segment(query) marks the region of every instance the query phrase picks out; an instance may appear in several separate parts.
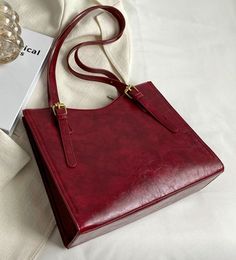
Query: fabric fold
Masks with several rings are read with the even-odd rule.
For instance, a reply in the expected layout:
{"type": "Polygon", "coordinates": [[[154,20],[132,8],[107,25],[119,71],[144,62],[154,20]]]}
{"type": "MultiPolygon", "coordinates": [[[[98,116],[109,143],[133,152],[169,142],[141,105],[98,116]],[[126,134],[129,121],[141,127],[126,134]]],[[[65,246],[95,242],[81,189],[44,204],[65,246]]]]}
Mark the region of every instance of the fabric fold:
{"type": "MultiPolygon", "coordinates": [[[[130,52],[130,40],[128,31],[127,26],[124,32],[124,33],[120,39],[112,44],[104,45],[103,47],[108,59],[109,59],[112,64],[122,80],[126,83],[128,83],[129,79],[130,71],[130,58],[131,60],[130,52]]],[[[96,19],[100,28],[101,34],[103,40],[106,39],[111,38],[114,33],[114,22],[112,19],[111,15],[105,12],[102,13],[96,16],[96,19]]],[[[122,7],[121,2],[117,2],[114,6],[119,9],[124,13],[124,11],[122,7]]]]}
{"type": "Polygon", "coordinates": [[[1,130],[0,131],[0,192],[2,189],[25,165],[29,162],[30,158],[28,154],[15,142],[6,134],[1,130]]]}

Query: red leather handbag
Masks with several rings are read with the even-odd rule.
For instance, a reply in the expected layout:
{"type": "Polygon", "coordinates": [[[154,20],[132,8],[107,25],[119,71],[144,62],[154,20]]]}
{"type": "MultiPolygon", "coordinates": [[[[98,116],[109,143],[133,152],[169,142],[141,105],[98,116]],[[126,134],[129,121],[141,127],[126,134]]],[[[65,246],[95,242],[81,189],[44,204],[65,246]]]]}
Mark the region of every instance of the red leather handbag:
{"type": "Polygon", "coordinates": [[[124,84],[112,73],[102,69],[94,69],[83,64],[78,57],[78,50],[85,45],[107,44],[118,40],[121,36],[125,27],[125,20],[120,11],[113,7],[107,6],[95,6],[85,10],[73,19],[56,40],[49,62],[48,81],[49,107],[41,109],[24,109],[24,122],[41,174],[48,195],[64,245],[69,248],[124,225],[165,206],[202,188],[218,176],[223,170],[223,164],[212,151],[189,126],[167,101],[151,82],[147,82],[134,86],[124,84]],[[55,69],[59,51],[66,37],[77,23],[90,12],[99,8],[111,13],[119,24],[119,33],[110,39],[85,42],[79,44],[70,51],[68,57],[73,54],[77,64],[86,71],[100,74],[99,76],[89,75],[84,75],[75,71],[69,64],[69,70],[76,76],[84,79],[102,82],[109,84],[117,88],[120,94],[113,102],[104,108],[91,110],[75,109],[68,108],[59,100],[55,74],[55,69]]]}

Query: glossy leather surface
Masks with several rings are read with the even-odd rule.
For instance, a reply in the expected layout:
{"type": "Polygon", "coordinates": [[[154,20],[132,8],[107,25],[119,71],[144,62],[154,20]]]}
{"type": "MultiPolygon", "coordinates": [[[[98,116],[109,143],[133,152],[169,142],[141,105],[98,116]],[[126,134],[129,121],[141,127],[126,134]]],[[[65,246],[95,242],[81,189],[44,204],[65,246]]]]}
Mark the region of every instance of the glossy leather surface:
{"type": "Polygon", "coordinates": [[[72,20],[55,42],[49,63],[48,81],[49,99],[49,106],[59,102],[55,74],[56,61],[62,43],[78,21],[91,11],[101,8],[111,13],[118,21],[120,29],[117,35],[110,39],[104,41],[88,42],[75,46],[75,60],[78,65],[87,71],[105,75],[105,77],[97,76],[85,76],[72,70],[69,70],[77,77],[103,82],[112,85],[117,88],[121,95],[105,108],[91,110],[67,109],[59,106],[53,114],[52,108],[38,109],[28,109],[23,111],[25,125],[54,213],[64,244],[68,248],[121,226],[163,207],[205,186],[223,171],[223,164],[171,106],[151,82],[147,82],[136,86],[129,91],[130,98],[123,93],[127,86],[118,80],[115,75],[104,70],[90,68],[80,62],[78,55],[78,49],[85,45],[110,43],[118,39],[122,34],[125,24],[124,16],[114,7],[104,6],[95,6],[84,11],[72,20]]]}
{"type": "MultiPolygon", "coordinates": [[[[24,111],[24,119],[37,147],[37,154],[45,164],[46,171],[41,171],[42,175],[47,174],[61,198],[60,205],[64,203],[67,210],[68,223],[74,222],[74,228],[77,232],[73,231],[74,238],[80,235],[91,232],[120,219],[158,203],[167,197],[171,196],[201,181],[215,177],[223,170],[223,165],[215,155],[201,140],[168,103],[151,83],[149,82],[137,86],[153,103],[158,111],[163,111],[160,115],[173,123],[179,132],[173,133],[138,106],[126,96],[122,95],[105,108],[93,110],[68,109],[68,119],[70,127],[73,133],[72,138],[78,163],[77,167],[69,169],[66,163],[55,117],[50,109],[33,109],[24,111]]],[[[67,238],[66,247],[73,245],[73,239],[69,243],[67,238]]],[[[58,211],[54,211],[59,219],[58,211]]],[[[62,235],[67,232],[63,230],[62,235]]],[[[54,203],[59,203],[56,199],[54,203]]]]}

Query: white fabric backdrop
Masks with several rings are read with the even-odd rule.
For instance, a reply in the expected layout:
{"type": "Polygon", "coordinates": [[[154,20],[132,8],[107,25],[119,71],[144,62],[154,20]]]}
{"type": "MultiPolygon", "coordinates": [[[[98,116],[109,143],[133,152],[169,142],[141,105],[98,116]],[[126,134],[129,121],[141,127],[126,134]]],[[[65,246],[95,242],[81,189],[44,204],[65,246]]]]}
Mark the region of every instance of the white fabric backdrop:
{"type": "Polygon", "coordinates": [[[186,260],[220,260],[224,259],[231,260],[236,259],[236,165],[235,161],[236,151],[236,87],[236,0],[176,0],[123,0],[128,15],[132,33],[133,57],[131,83],[137,83],[151,79],[173,105],[204,140],[219,156],[225,164],[225,173],[200,192],[125,227],[69,250],[63,248],[57,228],[48,242],[44,251],[40,256],[39,260],[58,259],[68,260],[72,259],[89,260],[132,260],[186,260]]]}

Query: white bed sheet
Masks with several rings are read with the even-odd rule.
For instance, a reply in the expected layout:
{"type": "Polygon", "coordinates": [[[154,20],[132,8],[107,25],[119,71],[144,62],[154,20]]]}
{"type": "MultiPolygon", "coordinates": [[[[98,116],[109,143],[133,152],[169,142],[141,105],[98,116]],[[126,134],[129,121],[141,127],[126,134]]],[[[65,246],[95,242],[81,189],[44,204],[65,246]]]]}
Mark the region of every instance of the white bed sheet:
{"type": "Polygon", "coordinates": [[[40,260],[68,260],[72,259],[87,260],[188,260],[236,260],[236,110],[236,0],[230,0],[144,0],[123,0],[128,16],[132,34],[133,56],[131,83],[139,83],[151,79],[159,89],[203,139],[217,154],[225,164],[225,173],[200,192],[127,226],[95,239],[69,250],[63,248],[57,228],[53,233],[43,252],[39,257],[40,260]]]}

